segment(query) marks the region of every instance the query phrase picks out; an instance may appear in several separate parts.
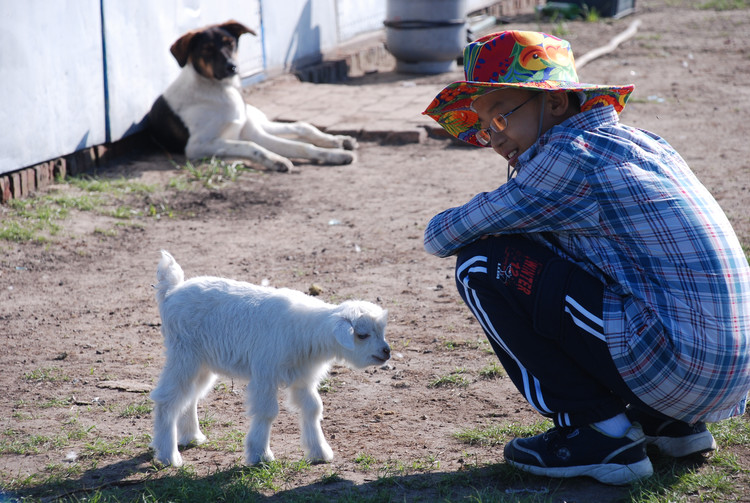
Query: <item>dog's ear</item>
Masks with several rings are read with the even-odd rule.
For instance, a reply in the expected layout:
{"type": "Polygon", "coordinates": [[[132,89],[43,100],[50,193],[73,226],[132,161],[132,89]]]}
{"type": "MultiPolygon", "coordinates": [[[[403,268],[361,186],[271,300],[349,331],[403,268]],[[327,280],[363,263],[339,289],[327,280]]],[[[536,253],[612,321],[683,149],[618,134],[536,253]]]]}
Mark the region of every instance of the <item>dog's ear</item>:
{"type": "Polygon", "coordinates": [[[184,67],[186,65],[189,53],[189,45],[194,36],[200,32],[200,30],[191,30],[183,35],[170,47],[170,51],[177,61],[180,67],[184,67]]]}
{"type": "Polygon", "coordinates": [[[231,34],[238,39],[242,34],[249,33],[257,36],[256,32],[242,24],[234,20],[230,20],[217,26],[227,31],[231,34]]]}
{"type": "Polygon", "coordinates": [[[354,330],[350,321],[345,317],[341,317],[343,318],[337,321],[334,329],[335,333],[334,334],[337,342],[345,349],[352,351],[355,349],[354,342],[354,330]]]}

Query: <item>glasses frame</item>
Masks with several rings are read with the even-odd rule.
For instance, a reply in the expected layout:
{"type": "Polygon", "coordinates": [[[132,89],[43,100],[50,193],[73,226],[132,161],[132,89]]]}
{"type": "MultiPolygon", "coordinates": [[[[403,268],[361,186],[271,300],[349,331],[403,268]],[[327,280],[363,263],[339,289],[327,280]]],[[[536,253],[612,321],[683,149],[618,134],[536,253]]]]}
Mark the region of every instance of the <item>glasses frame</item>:
{"type": "Polygon", "coordinates": [[[534,92],[533,95],[508,112],[503,114],[498,114],[490,120],[490,126],[479,130],[475,134],[476,141],[483,146],[489,146],[491,142],[491,132],[499,133],[508,128],[508,117],[541,93],[534,92]]]}

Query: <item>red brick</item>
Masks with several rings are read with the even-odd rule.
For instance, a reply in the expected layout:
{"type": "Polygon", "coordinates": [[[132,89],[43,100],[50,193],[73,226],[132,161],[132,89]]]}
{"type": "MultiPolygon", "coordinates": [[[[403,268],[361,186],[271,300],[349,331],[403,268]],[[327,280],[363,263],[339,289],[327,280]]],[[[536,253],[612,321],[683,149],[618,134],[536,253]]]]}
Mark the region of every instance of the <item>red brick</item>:
{"type": "Polygon", "coordinates": [[[9,176],[0,176],[0,202],[4,204],[9,202],[12,198],[11,185],[9,176]]]}
{"type": "Polygon", "coordinates": [[[52,177],[52,169],[53,163],[50,161],[34,166],[35,174],[36,187],[39,189],[47,186],[50,184],[52,177]]]}
{"type": "Polygon", "coordinates": [[[20,172],[14,172],[9,174],[10,186],[11,194],[13,199],[20,199],[22,195],[21,188],[21,176],[20,172]]]}
{"type": "Polygon", "coordinates": [[[35,175],[35,170],[32,168],[28,168],[21,170],[21,186],[22,196],[27,196],[32,193],[36,190],[35,175]]]}
{"type": "Polygon", "coordinates": [[[53,179],[59,178],[64,179],[67,175],[67,162],[65,158],[58,158],[53,161],[52,168],[52,175],[53,179]]]}

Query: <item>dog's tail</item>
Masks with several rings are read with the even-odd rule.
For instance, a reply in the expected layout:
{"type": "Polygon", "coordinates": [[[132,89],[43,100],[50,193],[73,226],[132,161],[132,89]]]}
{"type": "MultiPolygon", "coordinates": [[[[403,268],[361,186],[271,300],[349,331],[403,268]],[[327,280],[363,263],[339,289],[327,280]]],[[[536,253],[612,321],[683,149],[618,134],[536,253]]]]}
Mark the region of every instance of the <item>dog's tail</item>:
{"type": "Polygon", "coordinates": [[[161,250],[161,257],[157,269],[157,284],[153,286],[156,290],[156,299],[158,303],[162,302],[170,290],[184,281],[184,273],[182,269],[173,257],[166,250],[161,250]]]}

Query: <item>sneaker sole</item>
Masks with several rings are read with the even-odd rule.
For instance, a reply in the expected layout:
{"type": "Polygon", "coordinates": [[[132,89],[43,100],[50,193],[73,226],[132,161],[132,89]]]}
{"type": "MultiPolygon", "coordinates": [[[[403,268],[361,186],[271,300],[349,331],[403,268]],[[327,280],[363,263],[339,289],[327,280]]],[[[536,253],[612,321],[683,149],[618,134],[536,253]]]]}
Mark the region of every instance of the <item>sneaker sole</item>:
{"type": "Polygon", "coordinates": [[[506,460],[507,463],[523,471],[538,475],[557,478],[567,478],[587,476],[605,484],[614,485],[626,485],[653,474],[653,468],[650,459],[646,458],[640,461],[628,465],[612,464],[605,464],[563,467],[542,467],[520,463],[510,460],[506,460]]]}
{"type": "Polygon", "coordinates": [[[662,454],[676,458],[688,456],[694,454],[710,452],[717,449],[717,445],[712,435],[708,430],[694,435],[676,438],[663,436],[652,437],[646,435],[646,442],[657,447],[662,454]]]}

